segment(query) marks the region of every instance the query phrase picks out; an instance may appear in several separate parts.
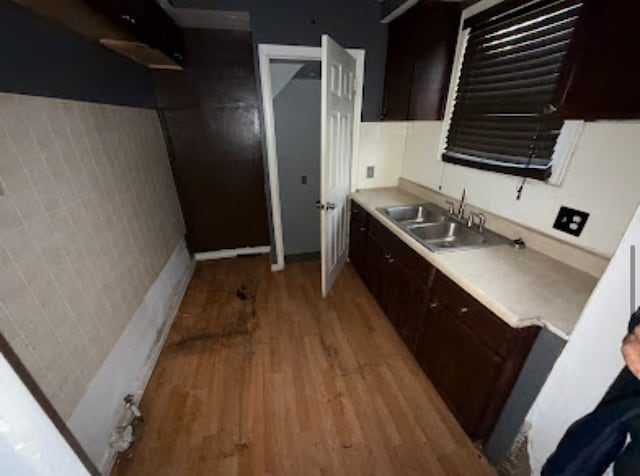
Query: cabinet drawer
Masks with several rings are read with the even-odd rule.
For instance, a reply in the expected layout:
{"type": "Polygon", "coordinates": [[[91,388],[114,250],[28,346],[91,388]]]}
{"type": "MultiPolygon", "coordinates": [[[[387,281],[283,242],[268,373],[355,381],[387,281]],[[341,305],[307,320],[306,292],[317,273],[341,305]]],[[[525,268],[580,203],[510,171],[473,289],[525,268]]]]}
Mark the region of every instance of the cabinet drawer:
{"type": "Polygon", "coordinates": [[[432,278],[433,266],[424,258],[417,253],[407,244],[392,232],[383,224],[377,220],[372,218],[369,225],[371,233],[376,239],[410,274],[414,278],[425,284],[429,284],[432,278]]]}
{"type": "Polygon", "coordinates": [[[517,336],[517,331],[494,315],[474,298],[463,290],[456,284],[441,273],[437,271],[431,292],[432,300],[436,300],[442,305],[461,323],[473,332],[476,337],[499,356],[507,357],[512,349],[512,345],[517,336]]]}

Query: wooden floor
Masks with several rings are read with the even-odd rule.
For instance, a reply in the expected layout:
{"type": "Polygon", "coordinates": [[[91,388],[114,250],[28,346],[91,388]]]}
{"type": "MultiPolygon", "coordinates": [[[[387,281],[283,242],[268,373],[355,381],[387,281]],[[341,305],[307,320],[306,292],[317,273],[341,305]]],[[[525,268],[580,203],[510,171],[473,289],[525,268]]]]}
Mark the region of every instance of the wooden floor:
{"type": "Polygon", "coordinates": [[[112,475],[359,475],[492,475],[494,471],[461,430],[350,265],[345,268],[326,301],[320,297],[319,261],[290,264],[283,272],[271,273],[265,257],[251,257],[199,263],[141,403],[145,421],[139,441],[116,462],[112,475]]]}

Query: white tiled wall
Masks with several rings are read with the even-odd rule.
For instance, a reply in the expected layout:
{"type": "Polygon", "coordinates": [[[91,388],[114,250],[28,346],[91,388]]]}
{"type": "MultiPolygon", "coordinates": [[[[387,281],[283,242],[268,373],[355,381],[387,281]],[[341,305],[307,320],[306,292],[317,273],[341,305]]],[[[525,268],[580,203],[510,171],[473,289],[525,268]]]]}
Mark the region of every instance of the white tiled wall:
{"type": "Polygon", "coordinates": [[[0,93],[0,304],[0,329],[61,415],[67,419],[154,281],[184,233],[184,227],[157,113],[150,110],[0,93]]]}

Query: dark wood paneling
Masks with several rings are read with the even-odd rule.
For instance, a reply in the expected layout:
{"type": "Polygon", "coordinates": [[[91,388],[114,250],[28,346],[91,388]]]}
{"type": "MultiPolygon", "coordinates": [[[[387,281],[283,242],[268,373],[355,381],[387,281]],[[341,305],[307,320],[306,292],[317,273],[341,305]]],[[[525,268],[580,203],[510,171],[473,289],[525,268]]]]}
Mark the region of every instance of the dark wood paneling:
{"type": "Polygon", "coordinates": [[[187,241],[191,251],[196,252],[269,244],[266,202],[261,142],[261,131],[250,33],[212,30],[186,30],[186,42],[189,62],[183,72],[154,72],[154,80],[159,104],[171,148],[172,165],[187,227],[187,241]]]}
{"type": "Polygon", "coordinates": [[[439,120],[443,118],[444,109],[455,52],[461,10],[459,3],[449,2],[432,2],[423,0],[390,24],[384,94],[384,120],[439,120]]]}

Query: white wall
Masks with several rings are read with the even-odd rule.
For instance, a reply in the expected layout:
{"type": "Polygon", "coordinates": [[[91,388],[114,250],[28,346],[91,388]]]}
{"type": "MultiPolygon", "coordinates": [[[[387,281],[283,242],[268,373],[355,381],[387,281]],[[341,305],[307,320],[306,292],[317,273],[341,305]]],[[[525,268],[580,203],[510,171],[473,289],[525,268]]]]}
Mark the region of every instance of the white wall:
{"type": "Polygon", "coordinates": [[[0,394],[0,473],[9,476],[82,476],[90,474],[47,416],[1,353],[0,355],[0,380],[2,387],[0,394]]]}
{"type": "Polygon", "coordinates": [[[406,136],[407,122],[363,122],[360,126],[360,137],[355,184],[355,189],[361,189],[396,186],[401,172],[406,136]],[[366,178],[366,171],[368,166],[375,166],[374,178],[366,178]]]}
{"type": "Polygon", "coordinates": [[[177,246],[155,282],[151,286],[140,306],[133,316],[95,376],[67,423],[77,439],[89,456],[100,470],[107,473],[112,463],[114,455],[109,446],[109,440],[112,432],[121,419],[124,409],[124,397],[130,393],[139,398],[145,388],[190,278],[193,267],[185,242],[181,241],[177,246]]]}
{"type": "Polygon", "coordinates": [[[438,152],[444,123],[438,121],[409,123],[401,173],[402,177],[433,189],[454,197],[459,197],[463,188],[467,187],[469,203],[506,218],[605,256],[611,256],[640,200],[640,190],[637,186],[637,178],[640,174],[640,161],[636,158],[640,147],[640,122],[588,122],[571,158],[563,182],[558,186],[548,185],[540,181],[530,180],[525,185],[521,200],[516,200],[516,191],[522,179],[516,177],[484,171],[442,162],[438,152]],[[554,230],[552,226],[561,205],[586,211],[591,214],[582,235],[577,238],[554,230]]]}
{"type": "MultiPolygon", "coordinates": [[[[620,352],[620,346],[630,315],[630,245],[640,246],[640,210],[638,208],[607,269],[586,305],[581,318],[527,417],[527,421],[531,428],[529,435],[529,453],[533,474],[539,474],[540,469],[570,424],[593,409],[624,365],[620,352]]],[[[635,296],[640,297],[640,280],[636,280],[635,296]]]]}

